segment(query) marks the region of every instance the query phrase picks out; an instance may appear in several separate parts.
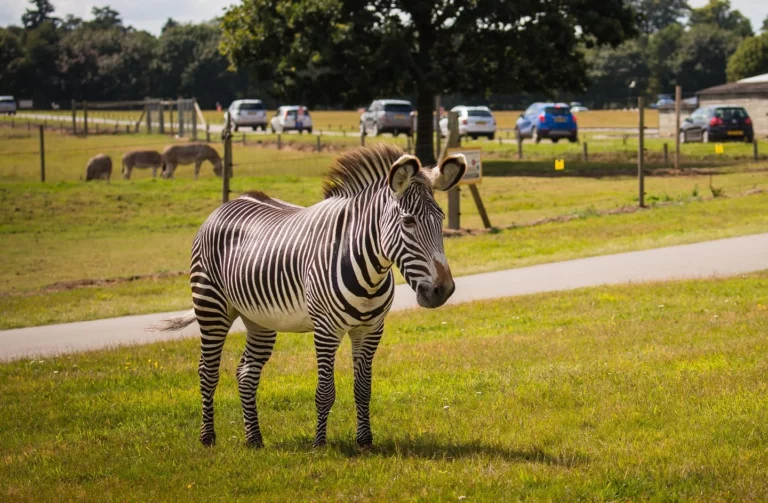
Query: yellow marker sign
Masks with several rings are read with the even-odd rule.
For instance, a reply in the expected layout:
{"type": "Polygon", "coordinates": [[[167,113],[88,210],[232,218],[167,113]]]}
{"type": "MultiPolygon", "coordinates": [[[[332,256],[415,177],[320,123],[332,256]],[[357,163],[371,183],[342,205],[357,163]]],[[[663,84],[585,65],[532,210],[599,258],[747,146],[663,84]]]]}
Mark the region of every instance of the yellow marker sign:
{"type": "Polygon", "coordinates": [[[565,160],[563,159],[556,159],[555,162],[555,170],[564,170],[565,168],[565,160]]]}
{"type": "Polygon", "coordinates": [[[723,154],[724,152],[724,147],[722,143],[719,143],[715,144],[715,153],[718,154],[723,154]]]}

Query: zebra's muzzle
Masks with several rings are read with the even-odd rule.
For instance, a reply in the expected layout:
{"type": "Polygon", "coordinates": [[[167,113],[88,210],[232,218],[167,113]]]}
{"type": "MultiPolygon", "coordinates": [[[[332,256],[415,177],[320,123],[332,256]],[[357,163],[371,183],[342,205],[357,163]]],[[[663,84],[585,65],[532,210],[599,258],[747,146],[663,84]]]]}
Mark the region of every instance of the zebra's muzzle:
{"type": "Polygon", "coordinates": [[[455,284],[453,280],[449,278],[448,280],[438,285],[426,282],[419,283],[416,288],[417,300],[419,306],[426,308],[436,308],[441,306],[448,300],[455,290],[455,284]]]}

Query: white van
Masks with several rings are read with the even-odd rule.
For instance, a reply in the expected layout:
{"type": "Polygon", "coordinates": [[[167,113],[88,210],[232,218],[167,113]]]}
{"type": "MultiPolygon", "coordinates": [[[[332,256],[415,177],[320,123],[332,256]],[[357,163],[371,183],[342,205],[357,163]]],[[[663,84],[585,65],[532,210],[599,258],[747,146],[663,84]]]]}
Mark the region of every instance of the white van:
{"type": "Polygon", "coordinates": [[[253,100],[247,99],[245,100],[237,100],[232,103],[229,108],[225,115],[224,119],[226,120],[226,114],[229,113],[232,119],[234,131],[238,131],[239,127],[250,127],[255,131],[257,128],[266,131],[267,123],[267,112],[261,100],[253,100]]]}
{"type": "Polygon", "coordinates": [[[17,110],[16,102],[13,96],[0,96],[0,114],[15,115],[17,110]]]}

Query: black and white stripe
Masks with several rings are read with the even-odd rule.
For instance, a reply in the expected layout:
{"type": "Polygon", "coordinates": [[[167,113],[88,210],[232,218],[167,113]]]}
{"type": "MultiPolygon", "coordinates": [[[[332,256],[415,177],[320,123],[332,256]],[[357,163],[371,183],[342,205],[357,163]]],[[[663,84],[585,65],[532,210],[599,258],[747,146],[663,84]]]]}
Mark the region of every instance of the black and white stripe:
{"type": "Polygon", "coordinates": [[[357,443],[362,447],[372,446],[369,412],[372,361],[383,332],[384,319],[392,304],[394,289],[392,265],[396,264],[424,307],[438,307],[453,293],[453,283],[442,247],[442,212],[432,196],[433,187],[445,191],[457,183],[467,167],[463,156],[448,157],[438,168],[422,169],[417,159],[392,146],[353,149],[337,159],[324,184],[325,200],[306,209],[252,191],[218,208],[204,223],[193,242],[191,274],[194,317],[170,320],[165,329],[176,329],[197,319],[202,335],[199,375],[203,406],[202,443],[214,444],[213,396],[218,382],[220,357],[225,338],[233,321],[240,315],[247,329],[246,348],[237,370],[248,445],[263,445],[256,408],[256,394],[262,369],[271,356],[277,332],[314,332],[318,372],[316,403],[318,420],[314,446],[325,445],[327,418],[335,399],[334,358],[344,334],[350,334],[354,364],[354,392],[357,410],[357,443]]]}

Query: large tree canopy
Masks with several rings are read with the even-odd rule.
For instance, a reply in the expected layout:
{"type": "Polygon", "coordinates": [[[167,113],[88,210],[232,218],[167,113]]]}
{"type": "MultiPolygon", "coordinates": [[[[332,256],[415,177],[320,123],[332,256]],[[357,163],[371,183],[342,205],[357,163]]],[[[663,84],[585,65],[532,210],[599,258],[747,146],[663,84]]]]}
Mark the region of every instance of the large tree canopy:
{"type": "Polygon", "coordinates": [[[229,9],[223,19],[222,50],[236,67],[248,67],[259,79],[273,82],[273,91],[280,97],[306,100],[310,105],[328,99],[356,106],[379,95],[415,94],[418,117],[417,154],[425,161],[433,161],[433,125],[434,97],[439,94],[571,90],[585,89],[587,82],[582,46],[617,45],[636,33],[634,11],[623,0],[524,0],[512,2],[500,0],[245,0],[240,4],[229,9]]]}
{"type": "Polygon", "coordinates": [[[742,41],[735,52],[728,61],[727,69],[727,73],[729,81],[733,81],[761,74],[768,73],[768,31],[758,36],[748,38],[742,41]]]}

